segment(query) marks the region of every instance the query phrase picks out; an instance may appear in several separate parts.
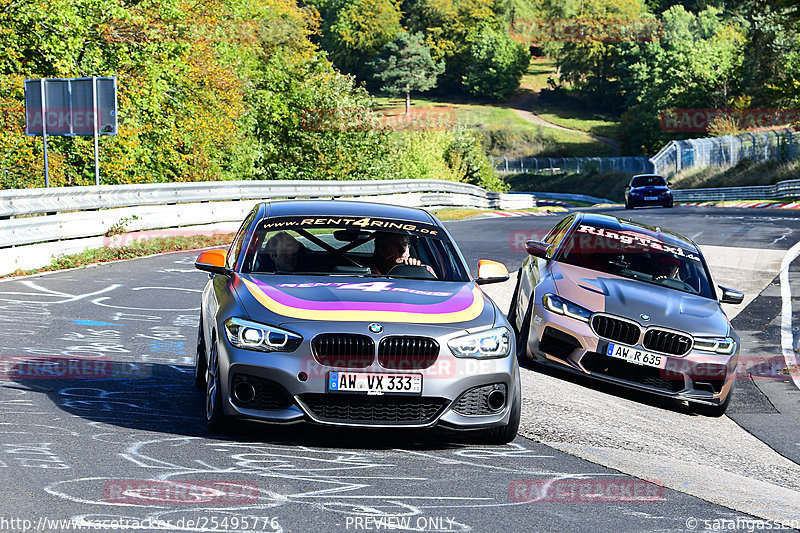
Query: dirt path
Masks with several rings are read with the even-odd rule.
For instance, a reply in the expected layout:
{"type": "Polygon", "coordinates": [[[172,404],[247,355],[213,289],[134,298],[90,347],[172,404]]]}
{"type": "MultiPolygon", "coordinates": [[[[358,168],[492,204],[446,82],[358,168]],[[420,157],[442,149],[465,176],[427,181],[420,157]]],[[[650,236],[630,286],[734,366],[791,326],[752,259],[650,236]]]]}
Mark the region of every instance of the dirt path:
{"type": "Polygon", "coordinates": [[[536,94],[521,95],[512,99],[509,105],[519,117],[535,124],[558,130],[585,135],[610,147],[617,156],[620,152],[619,143],[613,139],[578,130],[568,128],[546,121],[538,115],[531,111],[532,105],[536,98],[536,94]]]}

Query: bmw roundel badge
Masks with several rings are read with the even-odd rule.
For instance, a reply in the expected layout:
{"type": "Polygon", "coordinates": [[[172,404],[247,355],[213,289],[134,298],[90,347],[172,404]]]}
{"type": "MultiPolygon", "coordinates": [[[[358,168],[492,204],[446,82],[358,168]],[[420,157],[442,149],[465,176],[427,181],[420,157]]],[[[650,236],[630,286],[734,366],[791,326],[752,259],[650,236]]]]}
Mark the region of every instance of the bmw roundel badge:
{"type": "Polygon", "coordinates": [[[371,323],[368,327],[371,332],[377,334],[382,332],[383,328],[380,324],[376,323],[371,323]]]}
{"type": "Polygon", "coordinates": [[[648,321],[650,320],[650,316],[646,314],[641,314],[640,316],[644,321],[648,321]]]}

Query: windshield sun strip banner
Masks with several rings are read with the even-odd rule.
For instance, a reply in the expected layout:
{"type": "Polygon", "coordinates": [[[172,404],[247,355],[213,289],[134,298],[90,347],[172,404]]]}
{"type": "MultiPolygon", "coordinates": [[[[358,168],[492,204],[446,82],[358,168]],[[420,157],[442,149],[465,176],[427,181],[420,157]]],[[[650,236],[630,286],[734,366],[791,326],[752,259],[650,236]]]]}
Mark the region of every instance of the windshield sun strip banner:
{"type": "Polygon", "coordinates": [[[315,217],[292,216],[263,219],[258,224],[258,230],[267,231],[294,229],[331,228],[342,229],[362,229],[404,232],[420,236],[441,238],[441,228],[435,225],[404,220],[375,217],[337,217],[333,216],[315,217]]]}
{"type": "Polygon", "coordinates": [[[407,322],[437,324],[463,322],[472,320],[480,315],[484,308],[484,299],[481,291],[476,287],[471,290],[466,286],[447,299],[433,303],[413,304],[390,302],[371,302],[339,300],[328,302],[320,302],[298,298],[266,283],[240,278],[250,293],[259,303],[272,312],[287,317],[306,320],[407,322]]]}
{"type": "Polygon", "coordinates": [[[654,250],[672,254],[699,262],[700,258],[696,251],[686,249],[677,245],[670,244],[645,234],[627,231],[615,231],[604,228],[581,224],[575,233],[579,234],[577,243],[580,251],[584,252],[619,251],[626,249],[639,249],[644,252],[649,252],[654,250]],[[619,243],[614,245],[610,243],[619,243]]]}

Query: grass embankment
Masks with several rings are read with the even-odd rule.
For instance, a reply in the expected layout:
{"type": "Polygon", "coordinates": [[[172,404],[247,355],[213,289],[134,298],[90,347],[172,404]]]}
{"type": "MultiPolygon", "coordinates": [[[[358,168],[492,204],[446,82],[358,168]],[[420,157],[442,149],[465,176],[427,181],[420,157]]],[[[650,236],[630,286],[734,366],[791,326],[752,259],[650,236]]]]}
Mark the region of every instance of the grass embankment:
{"type": "Polygon", "coordinates": [[[573,106],[547,101],[540,99],[534,105],[535,113],[547,121],[568,128],[614,139],[619,130],[620,122],[607,115],[595,112],[581,110],[573,106]]]}
{"type": "Polygon", "coordinates": [[[692,169],[673,175],[669,179],[674,188],[682,189],[695,188],[726,187],[761,185],[771,185],[783,180],[797,179],[800,174],[800,160],[790,161],[774,161],[756,164],[749,160],[744,160],[732,168],[722,169],[715,167],[710,167],[702,169],[692,169]]]}
{"type": "Polygon", "coordinates": [[[630,179],[630,175],[614,173],[598,173],[586,175],[568,174],[544,175],[523,173],[506,175],[504,179],[510,186],[512,191],[531,192],[553,192],[575,194],[580,194],[609,199],[616,202],[622,202],[624,198],[624,190],[630,179]]]}
{"type": "Polygon", "coordinates": [[[403,129],[408,125],[408,129],[431,127],[451,127],[458,124],[477,131],[484,138],[484,147],[489,155],[513,157],[592,157],[613,155],[611,149],[605,144],[595,140],[582,133],[559,130],[532,123],[520,117],[508,103],[475,102],[424,98],[412,99],[411,119],[405,120],[404,102],[385,98],[378,98],[377,110],[383,115],[386,124],[403,129]]]}
{"type": "MultiPolygon", "coordinates": [[[[520,89],[503,102],[463,98],[433,97],[429,96],[412,98],[411,118],[405,116],[405,101],[383,97],[375,97],[376,108],[383,117],[385,125],[399,129],[410,129],[430,127],[451,127],[458,124],[476,131],[482,135],[484,148],[488,154],[497,157],[589,157],[613,155],[613,149],[581,132],[610,131],[614,123],[591,114],[582,122],[576,113],[565,115],[566,119],[580,125],[579,131],[564,131],[534,123],[520,116],[515,110],[520,108],[520,101],[524,110],[530,110],[530,104],[540,90],[547,85],[547,78],[555,75],[555,65],[549,60],[538,58],[532,61],[527,72],[522,79],[520,89]]],[[[532,110],[538,114],[537,103],[532,110]]]]}

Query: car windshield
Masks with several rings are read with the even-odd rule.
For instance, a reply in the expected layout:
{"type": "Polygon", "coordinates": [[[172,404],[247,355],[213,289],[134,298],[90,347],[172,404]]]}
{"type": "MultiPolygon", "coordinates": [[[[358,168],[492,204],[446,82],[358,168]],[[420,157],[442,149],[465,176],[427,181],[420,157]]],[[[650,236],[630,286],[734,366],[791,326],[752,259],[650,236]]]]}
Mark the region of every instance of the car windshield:
{"type": "Polygon", "coordinates": [[[647,175],[645,176],[637,176],[632,179],[631,183],[631,187],[658,186],[666,186],[665,180],[661,176],[657,175],[647,175]]]}
{"type": "Polygon", "coordinates": [[[468,275],[453,244],[438,225],[371,217],[362,219],[339,217],[282,217],[266,219],[259,222],[247,248],[242,269],[243,273],[326,275],[425,279],[445,281],[469,281],[468,275]]]}
{"type": "Polygon", "coordinates": [[[662,234],[654,235],[626,229],[614,230],[585,224],[581,224],[567,239],[560,249],[556,260],[569,264],[640,281],[710,298],[715,298],[704,265],[697,250],[687,247],[685,243],[662,234]]]}

